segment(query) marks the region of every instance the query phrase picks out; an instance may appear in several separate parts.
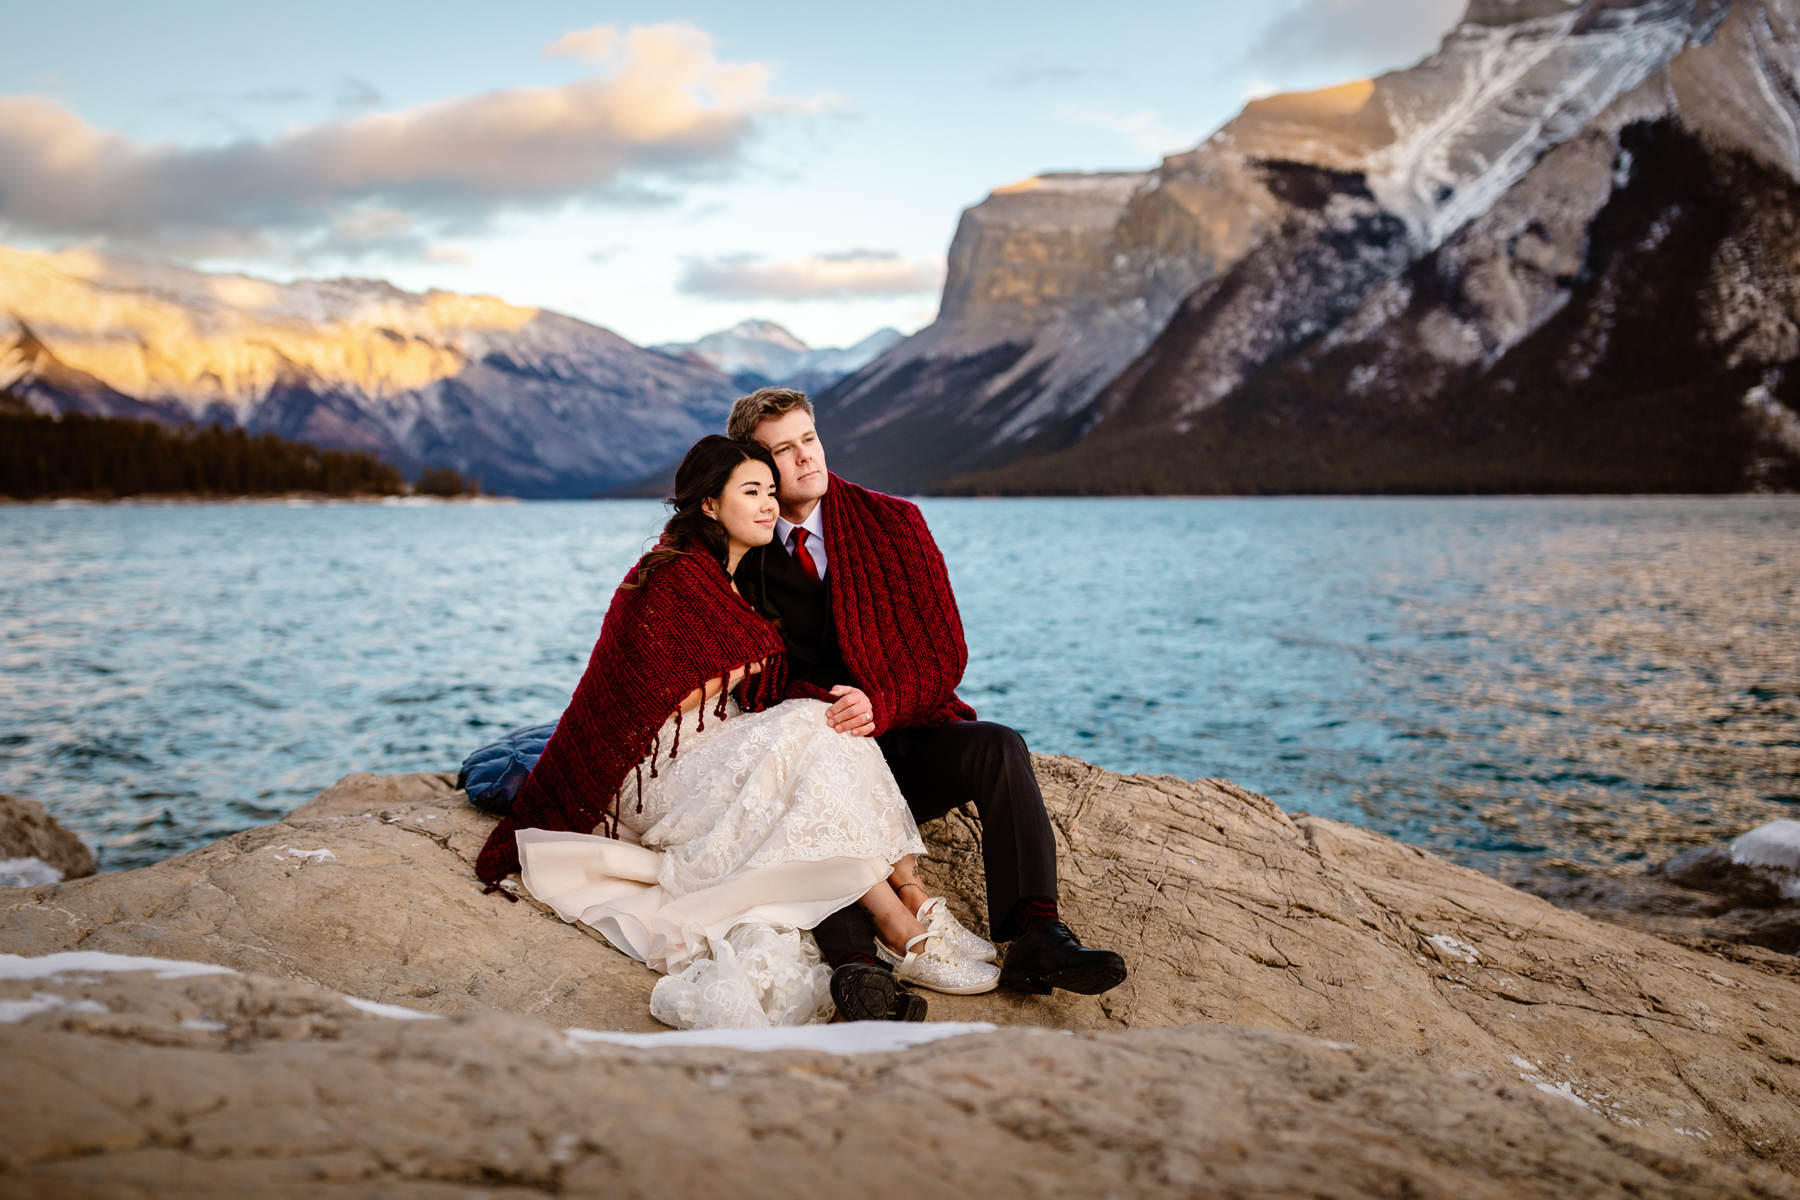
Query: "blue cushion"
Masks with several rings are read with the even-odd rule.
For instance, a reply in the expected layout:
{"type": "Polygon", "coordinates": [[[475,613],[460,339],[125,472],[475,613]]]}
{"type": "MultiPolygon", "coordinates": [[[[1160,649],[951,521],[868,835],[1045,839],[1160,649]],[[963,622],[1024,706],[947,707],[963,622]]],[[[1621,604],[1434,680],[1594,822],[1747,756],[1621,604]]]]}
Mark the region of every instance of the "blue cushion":
{"type": "Polygon", "coordinates": [[[472,803],[485,811],[502,816],[508,815],[517,793],[540,756],[558,722],[553,722],[515,730],[470,754],[463,762],[457,784],[466,790],[472,803]]]}

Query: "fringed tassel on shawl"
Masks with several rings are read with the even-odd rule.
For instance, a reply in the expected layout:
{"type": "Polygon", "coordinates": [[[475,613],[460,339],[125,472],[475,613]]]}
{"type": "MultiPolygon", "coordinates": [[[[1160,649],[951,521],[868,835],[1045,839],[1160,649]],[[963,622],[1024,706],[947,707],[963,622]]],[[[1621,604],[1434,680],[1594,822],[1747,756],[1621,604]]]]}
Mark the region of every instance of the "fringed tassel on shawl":
{"type": "MultiPolygon", "coordinates": [[[[638,811],[643,812],[643,757],[649,757],[651,779],[660,779],[660,730],[670,711],[694,684],[695,675],[708,682],[713,668],[723,669],[726,684],[733,668],[760,658],[779,659],[780,635],[729,589],[729,582],[709,554],[683,554],[647,573],[634,570],[630,580],[643,586],[616,591],[584,674],[553,736],[516,798],[511,816],[488,839],[476,868],[484,885],[496,883],[519,868],[515,832],[522,827],[619,835],[626,787],[636,778],[638,811]],[[710,631],[697,645],[690,634],[696,626],[710,631]]],[[[781,697],[762,679],[757,710],[781,697]]],[[[704,696],[696,711],[696,730],[702,729],[713,698],[704,696]]],[[[678,755],[681,719],[669,745],[671,761],[678,755]]],[[[715,710],[723,719],[730,699],[720,697],[715,710]]]]}
{"type": "Polygon", "coordinates": [[[726,671],[720,678],[720,688],[714,712],[717,719],[722,720],[726,719],[727,714],[726,709],[729,696],[730,672],[726,671]]]}

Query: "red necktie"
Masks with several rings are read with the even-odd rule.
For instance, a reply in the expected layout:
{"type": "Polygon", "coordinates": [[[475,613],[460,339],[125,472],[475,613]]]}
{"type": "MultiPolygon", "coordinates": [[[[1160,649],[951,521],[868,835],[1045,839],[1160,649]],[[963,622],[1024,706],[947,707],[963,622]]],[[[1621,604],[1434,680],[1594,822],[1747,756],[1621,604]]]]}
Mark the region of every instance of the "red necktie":
{"type": "Polygon", "coordinates": [[[795,527],[793,533],[795,557],[806,572],[816,582],[822,582],[820,575],[815,562],[805,546],[809,531],[801,527],[795,527]]]}

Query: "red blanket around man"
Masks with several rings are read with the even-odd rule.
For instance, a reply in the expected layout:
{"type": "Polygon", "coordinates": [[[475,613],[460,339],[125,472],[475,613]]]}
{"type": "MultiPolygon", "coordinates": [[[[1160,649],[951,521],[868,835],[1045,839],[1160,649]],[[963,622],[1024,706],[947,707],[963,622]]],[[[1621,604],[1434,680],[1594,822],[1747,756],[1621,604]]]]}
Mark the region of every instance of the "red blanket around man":
{"type": "MultiPolygon", "coordinates": [[[[832,473],[822,505],[834,619],[844,663],[871,702],[877,735],[897,728],[938,725],[975,718],[975,710],[954,694],[968,660],[967,645],[944,560],[916,504],[852,484],[832,473]]],[[[813,685],[793,680],[788,694],[829,698],[827,693],[813,685]]]]}

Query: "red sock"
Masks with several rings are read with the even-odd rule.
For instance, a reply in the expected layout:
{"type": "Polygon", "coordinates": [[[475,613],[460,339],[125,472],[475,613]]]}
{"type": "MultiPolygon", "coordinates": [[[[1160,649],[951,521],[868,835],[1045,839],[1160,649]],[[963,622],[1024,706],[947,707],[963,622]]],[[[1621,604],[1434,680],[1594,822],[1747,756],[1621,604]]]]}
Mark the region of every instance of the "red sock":
{"type": "Polygon", "coordinates": [[[1054,897],[1042,896],[1028,896],[1020,899],[1016,904],[1013,911],[1013,924],[1020,935],[1042,922],[1055,922],[1060,920],[1057,903],[1054,897]]]}

